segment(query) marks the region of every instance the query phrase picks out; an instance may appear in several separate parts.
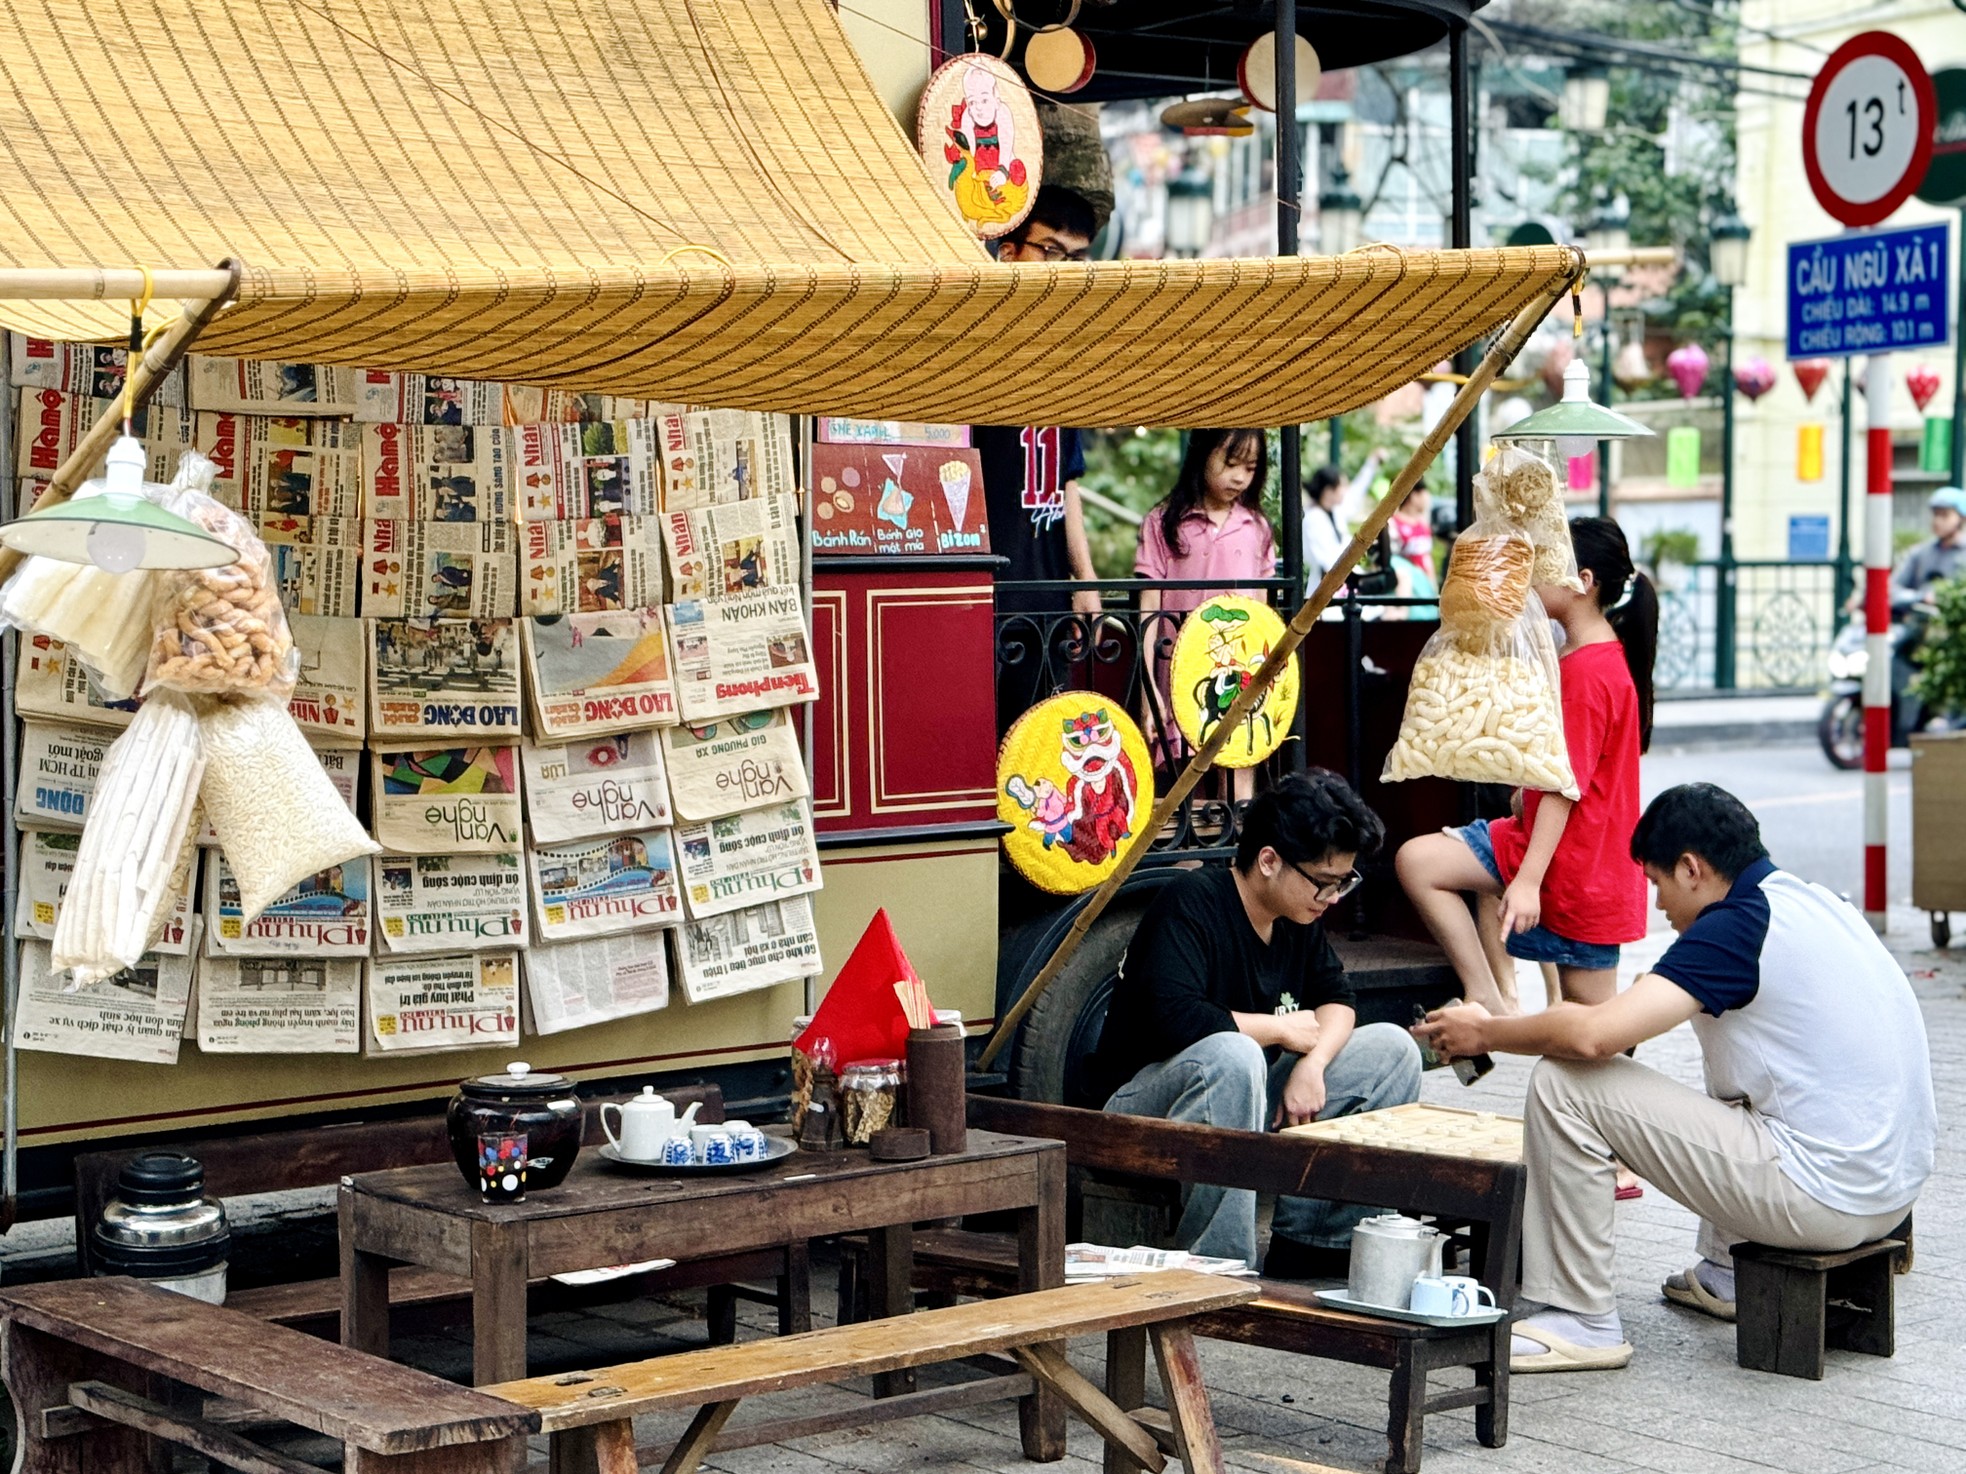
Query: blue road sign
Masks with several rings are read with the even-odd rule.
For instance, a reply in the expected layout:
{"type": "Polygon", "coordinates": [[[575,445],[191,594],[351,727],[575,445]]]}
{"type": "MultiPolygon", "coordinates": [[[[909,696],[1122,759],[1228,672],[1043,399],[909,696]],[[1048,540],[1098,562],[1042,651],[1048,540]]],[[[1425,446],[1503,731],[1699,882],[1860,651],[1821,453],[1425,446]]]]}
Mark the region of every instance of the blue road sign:
{"type": "Polygon", "coordinates": [[[1855,233],[1812,242],[1791,243],[1788,248],[1788,356],[1793,359],[1877,354],[1943,345],[1949,341],[1949,222],[1930,225],[1855,233]]]}
{"type": "Polygon", "coordinates": [[[1826,515],[1789,515],[1788,520],[1788,558],[1792,561],[1809,561],[1829,558],[1830,547],[1830,518],[1826,515]]]}

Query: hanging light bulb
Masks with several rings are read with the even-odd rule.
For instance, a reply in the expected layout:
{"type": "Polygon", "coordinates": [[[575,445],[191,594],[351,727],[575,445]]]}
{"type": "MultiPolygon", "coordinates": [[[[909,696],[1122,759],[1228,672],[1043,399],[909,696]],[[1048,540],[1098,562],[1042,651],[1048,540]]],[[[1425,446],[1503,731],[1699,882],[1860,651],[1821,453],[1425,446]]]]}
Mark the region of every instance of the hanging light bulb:
{"type": "Polygon", "coordinates": [[[144,492],[145,453],[138,440],[128,434],[119,437],[107,452],[105,477],[85,482],[68,501],[33,512],[0,527],[0,543],[23,554],[100,567],[115,574],[137,569],[221,567],[237,560],[236,550],[198,525],[154,503],[144,492]]]}
{"type": "Polygon", "coordinates": [[[1588,455],[1598,441],[1652,436],[1655,431],[1642,423],[1594,403],[1589,396],[1590,369],[1579,359],[1573,359],[1563,371],[1564,393],[1558,402],[1490,436],[1495,441],[1554,440],[1559,454],[1565,457],[1588,455]]]}

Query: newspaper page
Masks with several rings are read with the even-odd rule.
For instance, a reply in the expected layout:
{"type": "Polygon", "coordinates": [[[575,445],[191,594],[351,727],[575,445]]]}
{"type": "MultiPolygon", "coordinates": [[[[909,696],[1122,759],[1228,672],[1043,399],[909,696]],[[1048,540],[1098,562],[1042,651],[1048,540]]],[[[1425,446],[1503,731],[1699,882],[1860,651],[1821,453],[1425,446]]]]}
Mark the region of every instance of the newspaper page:
{"type": "Polygon", "coordinates": [[[356,616],[362,579],[362,521],[352,518],[282,518],[261,518],[257,530],[272,559],[282,605],[287,613],[344,618],[356,616]]]}
{"type": "Polygon", "coordinates": [[[335,739],[358,742],[367,734],[366,678],[368,631],[361,619],[289,614],[288,622],[299,657],[299,675],[288,705],[291,716],[310,739],[335,739]]]}
{"type": "Polygon", "coordinates": [[[749,411],[694,409],[679,415],[663,415],[660,432],[664,456],[663,509],[673,511],[797,493],[792,464],[789,418],[749,411]]]}
{"type": "Polygon", "coordinates": [[[671,725],[678,720],[673,686],[669,678],[666,627],[660,606],[627,610],[529,618],[521,621],[525,663],[535,722],[542,737],[557,738],[600,734],[630,728],[671,725]]]}
{"type": "Polygon", "coordinates": [[[510,617],[514,612],[517,570],[512,527],[504,522],[431,522],[400,520],[369,520],[363,523],[368,563],[362,610],[368,616],[436,618],[444,616],[478,618],[510,617]]]}
{"type": "Polygon", "coordinates": [[[362,480],[360,455],[351,449],[262,445],[253,450],[245,462],[243,509],[252,519],[313,518],[357,519],[361,516],[362,480]]]}
{"type": "Polygon", "coordinates": [[[176,1064],[185,1025],[196,958],[146,953],[135,966],[98,983],[68,991],[71,975],[52,971],[50,944],[36,940],[22,943],[20,984],[12,1038],[21,1049],[159,1064],[176,1064]]]}
{"type": "MultiPolygon", "coordinates": [[[[18,391],[15,469],[18,477],[47,482],[104,413],[119,413],[115,400],[48,389],[18,391]]],[[[195,417],[182,407],[152,403],[144,409],[139,439],[146,456],[145,479],[169,484],[180,457],[194,443],[195,417]]],[[[88,478],[100,477],[106,468],[103,455],[85,470],[88,478]]]]}
{"type": "MultiPolygon", "coordinates": [[[[16,934],[52,941],[60,909],[74,865],[81,835],[73,832],[22,830],[20,834],[21,877],[16,909],[16,934]]],[[[163,932],[152,950],[169,955],[186,955],[195,923],[194,897],[197,883],[197,867],[195,861],[186,877],[185,887],[165,920],[163,932]]]]}
{"type": "MultiPolygon", "coordinates": [[[[15,386],[36,389],[50,389],[86,397],[114,399],[123,393],[127,349],[121,346],[74,344],[31,338],[16,333],[11,335],[10,352],[11,380],[15,386]]],[[[159,384],[151,397],[154,404],[176,407],[186,405],[186,373],[184,365],[177,366],[159,384]]]]}
{"type": "Polygon", "coordinates": [[[511,432],[516,442],[522,513],[524,520],[575,520],[617,515],[653,515],[660,510],[660,448],[655,420],[600,420],[575,424],[536,423],[523,425],[511,432]]]}
{"type": "Polygon", "coordinates": [[[537,424],[585,424],[598,422],[646,419],[672,407],[645,400],[599,393],[544,389],[531,386],[507,384],[504,388],[505,424],[511,428],[537,424]]]}
{"type": "Polygon", "coordinates": [[[798,588],[770,588],[721,600],[695,600],[676,603],[669,612],[673,673],[683,722],[707,722],[745,712],[817,700],[820,691],[807,637],[805,609],[798,588]]]}
{"type": "Polygon", "coordinates": [[[446,377],[369,371],[357,374],[356,403],[350,412],[360,422],[389,422],[414,425],[491,427],[509,423],[505,411],[505,388],[499,383],[446,377]]]}
{"type": "Polygon", "coordinates": [[[212,955],[366,957],[371,949],[372,916],[369,859],[363,855],[303,879],[249,923],[244,920],[237,879],[223,854],[214,854],[206,864],[204,908],[208,952],[212,955]]]}
{"type": "Polygon", "coordinates": [[[107,726],[127,727],[141,703],[139,698],[111,699],[102,692],[82,660],[72,655],[65,645],[44,635],[22,634],[20,641],[15,706],[18,715],[107,726]]]}
{"type": "Polygon", "coordinates": [[[653,606],[665,602],[661,526],[655,517],[611,516],[598,518],[528,522],[523,528],[521,612],[530,615],[594,612],[653,606]]]}
{"type": "MultiPolygon", "coordinates": [[[[363,765],[364,751],[359,748],[345,748],[322,745],[317,740],[310,741],[310,749],[338,794],[351,813],[356,812],[360,769],[363,765]]],[[[217,835],[207,819],[200,831],[197,842],[202,847],[211,848],[220,845],[217,835]]]]}
{"type": "Polygon", "coordinates": [[[101,764],[108,748],[119,734],[113,730],[30,720],[23,724],[18,785],[15,800],[15,817],[21,826],[80,830],[86,821],[101,764]]]}
{"type": "Polygon", "coordinates": [[[370,731],[379,741],[462,734],[492,740],[516,740],[521,732],[520,680],[517,636],[510,618],[418,620],[369,619],[372,642],[370,731]]]}
{"type": "Polygon", "coordinates": [[[310,956],[252,957],[207,954],[199,964],[194,1008],[196,1039],[201,1051],[209,1054],[310,1053],[360,1054],[363,962],[310,956]]]}
{"type": "Polygon", "coordinates": [[[678,726],[663,732],[664,758],[668,771],[671,797],[677,816],[686,821],[701,821],[736,812],[810,796],[808,777],[787,708],[747,712],[710,722],[678,726]]]}
{"type": "Polygon", "coordinates": [[[371,423],[362,427],[361,479],[365,508],[361,515],[370,519],[451,522],[510,522],[515,518],[514,453],[516,433],[497,426],[413,426],[371,423]]]}
{"type": "Polygon", "coordinates": [[[674,933],[680,979],[686,999],[691,1004],[753,991],[824,972],[809,898],[800,896],[686,922],[674,933]]]}
{"type": "Polygon", "coordinates": [[[533,847],[528,850],[540,937],[553,942],[677,923],[682,915],[670,830],[658,829],[533,847]]]}
{"type": "Polygon", "coordinates": [[[365,971],[371,1051],[387,1053],[457,1049],[516,1042],[519,1036],[518,953],[511,951],[418,956],[384,955],[370,959],[365,971]]]}
{"type": "Polygon", "coordinates": [[[521,745],[527,815],[534,844],[555,844],[588,837],[668,826],[672,817],[661,746],[653,729],[559,742],[521,745]]]}
{"type": "Polygon", "coordinates": [[[1066,1245],[1066,1283],[1084,1283],[1142,1273],[1180,1269],[1229,1277],[1251,1277],[1258,1272],[1239,1259],[1205,1256],[1178,1249],[1159,1249],[1142,1246],[1123,1248],[1085,1243],[1066,1245]]]}
{"type": "Polygon", "coordinates": [[[348,417],[356,408],[356,370],[325,365],[280,363],[192,355],[187,360],[188,403],[196,410],[269,415],[348,417]]]}
{"type": "Polygon", "coordinates": [[[799,585],[801,569],[795,499],[775,496],[709,508],[666,512],[661,520],[672,600],[732,597],[767,587],[799,585]]]}
{"type": "Polygon", "coordinates": [[[527,992],[534,1032],[545,1035],[663,1009],[669,1002],[669,974],[665,933],[655,930],[560,943],[537,942],[525,955],[527,992]]]}
{"type": "Polygon", "coordinates": [[[514,853],[521,847],[522,817],[516,748],[474,744],[446,747],[379,750],[372,753],[372,834],[387,849],[403,854],[514,853]]]}
{"type": "Polygon", "coordinates": [[[375,899],[381,952],[408,954],[522,947],[529,941],[524,861],[518,853],[486,855],[379,856],[375,861],[377,879],[375,899]]]}
{"type": "MultiPolygon", "coordinates": [[[[270,455],[276,451],[313,448],[344,453],[353,450],[356,442],[342,421],[285,416],[248,415],[205,411],[196,415],[193,443],[218,469],[211,495],[236,510],[246,511],[248,468],[263,463],[271,467],[270,455]]],[[[358,509],[337,515],[358,516],[358,509]]]]}
{"type": "Polygon", "coordinates": [[[809,806],[804,800],[678,827],[674,831],[689,916],[698,919],[818,890],[822,883],[809,806]]]}

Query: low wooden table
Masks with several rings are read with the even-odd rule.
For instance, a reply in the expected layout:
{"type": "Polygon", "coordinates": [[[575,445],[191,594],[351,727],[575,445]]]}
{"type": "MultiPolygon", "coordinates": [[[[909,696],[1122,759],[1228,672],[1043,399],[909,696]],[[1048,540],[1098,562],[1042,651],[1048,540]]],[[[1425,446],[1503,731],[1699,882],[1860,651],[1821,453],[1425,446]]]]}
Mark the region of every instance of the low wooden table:
{"type": "MultiPolygon", "coordinates": [[[[486,1205],[452,1165],[405,1168],[344,1178],[339,1199],[343,1344],[382,1356],[389,1351],[387,1276],[391,1264],[412,1264],[465,1277],[472,1283],[475,1385],[524,1379],[528,1278],[662,1258],[689,1260],[852,1232],[871,1234],[875,1264],[871,1306],[876,1317],[911,1311],[914,1223],[1003,1210],[1018,1214],[1018,1289],[1047,1289],[1064,1282],[1065,1152],[1060,1142],[971,1130],[965,1152],[908,1163],[875,1163],[865,1151],[793,1155],[753,1174],[682,1178],[628,1173],[584,1154],[564,1184],[511,1205],[486,1205]]],[[[1056,1459],[1064,1451],[1064,1407],[1042,1386],[1019,1405],[1025,1453],[1033,1459],[1056,1459]]],[[[912,1373],[896,1371],[876,1379],[877,1396],[911,1391],[912,1373]]]]}

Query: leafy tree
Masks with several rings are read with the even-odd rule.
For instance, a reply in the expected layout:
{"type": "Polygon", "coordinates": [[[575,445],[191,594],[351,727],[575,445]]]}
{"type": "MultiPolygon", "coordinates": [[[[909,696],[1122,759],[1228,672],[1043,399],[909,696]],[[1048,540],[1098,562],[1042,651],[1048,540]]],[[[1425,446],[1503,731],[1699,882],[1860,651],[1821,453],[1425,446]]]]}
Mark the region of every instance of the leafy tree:
{"type": "Polygon", "coordinates": [[[1936,585],[1931,595],[1938,611],[1917,656],[1922,668],[1912,682],[1912,691],[1935,713],[1966,714],[1966,577],[1950,579],[1936,585]]]}

